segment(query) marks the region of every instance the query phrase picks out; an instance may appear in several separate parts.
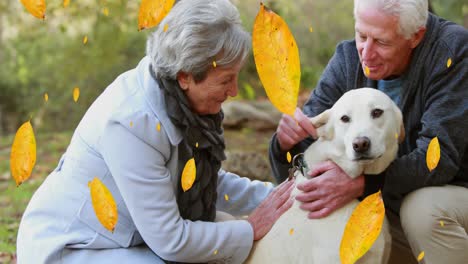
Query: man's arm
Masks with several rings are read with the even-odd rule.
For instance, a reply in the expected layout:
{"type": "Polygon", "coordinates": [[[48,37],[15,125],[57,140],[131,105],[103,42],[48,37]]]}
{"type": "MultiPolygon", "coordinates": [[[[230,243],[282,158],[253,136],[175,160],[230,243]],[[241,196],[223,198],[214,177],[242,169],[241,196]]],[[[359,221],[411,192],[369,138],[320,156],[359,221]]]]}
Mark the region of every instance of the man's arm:
{"type": "MultiPolygon", "coordinates": [[[[349,42],[340,43],[337,47],[335,53],[329,62],[316,87],[303,108],[303,112],[306,116],[311,117],[315,116],[332,107],[334,103],[338,100],[345,91],[355,88],[354,81],[349,81],[355,79],[354,73],[356,66],[359,62],[353,42],[349,42]]],[[[288,170],[291,166],[286,159],[286,153],[289,151],[292,157],[297,154],[303,152],[314,140],[310,137],[305,137],[298,141],[294,142],[293,147],[287,148],[282,148],[278,138],[282,137],[279,125],[277,132],[273,136],[270,142],[269,153],[269,159],[273,174],[277,181],[281,182],[288,177],[288,170]]],[[[301,128],[296,127],[291,130],[296,130],[301,128]]],[[[293,121],[292,128],[295,124],[293,121]]]]}

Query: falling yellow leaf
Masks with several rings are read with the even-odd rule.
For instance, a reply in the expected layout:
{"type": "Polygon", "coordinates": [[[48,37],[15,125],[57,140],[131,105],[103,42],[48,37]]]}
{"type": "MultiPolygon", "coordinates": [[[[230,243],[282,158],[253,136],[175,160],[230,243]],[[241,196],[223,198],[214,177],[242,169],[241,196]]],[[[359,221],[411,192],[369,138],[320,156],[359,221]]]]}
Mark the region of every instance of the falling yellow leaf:
{"type": "Polygon", "coordinates": [[[48,94],[49,93],[44,93],[44,98],[45,102],[48,102],[49,97],[48,94]]]}
{"type": "Polygon", "coordinates": [[[449,68],[450,67],[452,63],[452,59],[450,57],[447,61],[447,68],[449,68]]]}
{"type": "Polygon", "coordinates": [[[113,232],[116,224],[118,220],[118,216],[117,207],[114,199],[111,192],[108,189],[96,176],[92,181],[88,182],[88,185],[90,189],[90,193],[93,207],[96,215],[100,223],[109,231],[113,232]]]}
{"type": "Polygon", "coordinates": [[[229,197],[226,193],[224,196],[224,197],[226,201],[229,201],[229,197]]]}
{"type": "Polygon", "coordinates": [[[190,189],[192,186],[195,180],[196,176],[196,166],[194,158],[192,158],[187,161],[185,165],[182,173],[181,182],[182,188],[184,192],[190,189]]]}
{"type": "Polygon", "coordinates": [[[109,9],[106,7],[104,7],[102,11],[103,14],[107,17],[109,14],[109,9]]]}
{"type": "Polygon", "coordinates": [[[63,0],[63,7],[65,8],[69,6],[70,0],[63,0]]]}
{"type": "Polygon", "coordinates": [[[168,28],[168,24],[165,24],[164,28],[163,29],[164,32],[167,32],[168,28]]]}
{"type": "Polygon", "coordinates": [[[83,40],[83,44],[86,45],[88,41],[88,36],[86,36],[88,35],[84,36],[83,40]]]}
{"type": "Polygon", "coordinates": [[[395,133],[395,139],[398,139],[399,137],[398,133],[395,133]]]}
{"type": "Polygon", "coordinates": [[[15,180],[17,186],[18,186],[30,177],[32,171],[36,161],[36,142],[34,132],[30,121],[26,121],[28,122],[23,123],[17,131],[12,145],[10,159],[10,167],[12,176],[15,180]]]}
{"type": "Polygon", "coordinates": [[[217,255],[218,254],[218,250],[215,250],[213,253],[213,255],[217,255]]]}
{"type": "Polygon", "coordinates": [[[130,124],[130,127],[133,127],[133,122],[131,120],[130,124]]]}
{"type": "Polygon", "coordinates": [[[309,30],[312,34],[313,30],[313,27],[311,26],[310,25],[309,30]]]}
{"type": "Polygon", "coordinates": [[[199,144],[197,141],[195,147],[198,148],[199,144]]]}
{"type": "Polygon", "coordinates": [[[370,75],[370,70],[368,66],[365,66],[365,75],[368,76],[370,75]]]}
{"type": "Polygon", "coordinates": [[[290,152],[288,151],[286,155],[286,156],[288,163],[291,163],[291,159],[292,160],[290,152]]]}
{"type": "Polygon", "coordinates": [[[340,247],[340,258],[342,264],[354,263],[369,250],[379,235],[380,234],[385,214],[385,210],[380,190],[377,192],[367,197],[361,202],[358,205],[354,210],[346,225],[340,247]]]}
{"type": "Polygon", "coordinates": [[[293,235],[294,231],[294,228],[291,228],[289,232],[290,235],[293,235]]]}
{"type": "Polygon", "coordinates": [[[440,226],[443,227],[444,227],[444,222],[442,221],[440,221],[440,226]]]}
{"type": "Polygon", "coordinates": [[[75,87],[73,90],[73,99],[76,103],[78,100],[80,95],[80,91],[79,87],[75,87]]]}
{"type": "Polygon", "coordinates": [[[161,125],[159,122],[156,127],[157,131],[160,131],[161,129],[161,125]]]}
{"type": "Polygon", "coordinates": [[[417,258],[418,262],[420,261],[424,258],[425,254],[425,253],[423,250],[418,256],[417,258]]]}
{"type": "Polygon", "coordinates": [[[434,137],[429,143],[426,155],[426,163],[429,170],[430,171],[431,171],[436,168],[439,162],[440,158],[440,147],[439,142],[437,137],[434,137]]]}
{"type": "Polygon", "coordinates": [[[213,61],[212,63],[214,68],[218,67],[217,66],[217,65],[216,61],[213,61]]]}
{"type": "Polygon", "coordinates": [[[255,19],[252,36],[253,53],[258,74],[266,92],[268,97],[274,106],[281,112],[293,116],[297,103],[301,73],[298,47],[294,38],[287,25],[283,19],[272,11],[268,9],[261,2],[259,11],[255,19]]]}
{"type": "Polygon", "coordinates": [[[23,5],[27,10],[27,11],[35,17],[40,19],[44,19],[45,17],[46,4],[45,0],[20,0],[23,5]]]}
{"type": "Polygon", "coordinates": [[[144,29],[153,27],[159,24],[159,23],[169,12],[174,4],[175,0],[142,0],[139,11],[138,20],[138,30],[142,30],[144,29]]]}

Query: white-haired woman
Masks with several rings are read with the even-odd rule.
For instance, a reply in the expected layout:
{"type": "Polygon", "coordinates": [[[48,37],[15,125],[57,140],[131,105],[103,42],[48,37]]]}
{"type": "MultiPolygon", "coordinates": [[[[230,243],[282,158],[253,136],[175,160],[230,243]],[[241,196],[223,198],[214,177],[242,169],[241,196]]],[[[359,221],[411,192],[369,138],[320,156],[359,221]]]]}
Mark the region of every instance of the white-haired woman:
{"type": "Polygon", "coordinates": [[[148,40],[147,57],[143,58],[136,68],[120,75],[93,103],[78,126],[66,151],[55,170],[49,176],[34,195],[25,212],[18,233],[18,263],[144,263],[221,261],[231,263],[241,263],[247,258],[254,240],[262,238],[280,215],[293,204],[289,196],[293,186],[289,181],[274,189],[271,183],[255,182],[221,170],[221,162],[225,160],[221,105],[228,97],[237,95],[237,77],[250,48],[250,37],[241,27],[238,11],[228,0],[184,0],[178,2],[148,40]],[[105,229],[97,219],[90,198],[88,183],[96,176],[110,189],[118,208],[118,221],[113,233],[105,229]],[[182,191],[181,175],[186,162],[192,158],[196,161],[196,179],[190,190],[182,191]],[[221,211],[236,215],[250,215],[246,220],[232,220],[220,222],[221,211]]]}

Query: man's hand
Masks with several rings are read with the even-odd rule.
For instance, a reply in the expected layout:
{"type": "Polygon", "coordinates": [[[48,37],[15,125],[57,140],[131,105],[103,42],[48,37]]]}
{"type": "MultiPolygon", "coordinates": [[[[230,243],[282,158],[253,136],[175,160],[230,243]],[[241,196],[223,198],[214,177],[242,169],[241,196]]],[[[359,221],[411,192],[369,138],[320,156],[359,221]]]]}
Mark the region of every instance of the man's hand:
{"type": "Polygon", "coordinates": [[[327,161],[317,165],[309,174],[312,178],[298,185],[297,188],[303,192],[295,197],[298,201],[302,202],[301,209],[310,211],[308,215],[309,218],[321,218],[327,216],[347,203],[363,194],[364,190],[364,177],[360,176],[354,179],[350,177],[337,165],[333,162],[327,161]]]}
{"type": "Polygon", "coordinates": [[[294,118],[284,113],[280,121],[276,132],[278,142],[282,151],[287,151],[291,149],[296,144],[309,136],[316,138],[317,134],[314,127],[307,116],[297,107],[294,114],[294,118]]]}

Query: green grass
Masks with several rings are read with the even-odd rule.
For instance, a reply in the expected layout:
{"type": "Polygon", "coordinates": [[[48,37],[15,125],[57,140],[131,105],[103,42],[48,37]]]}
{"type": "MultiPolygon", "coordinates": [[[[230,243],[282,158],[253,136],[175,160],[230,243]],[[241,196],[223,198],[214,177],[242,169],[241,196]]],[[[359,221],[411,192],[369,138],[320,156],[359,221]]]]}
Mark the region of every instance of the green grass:
{"type": "Polygon", "coordinates": [[[61,133],[54,133],[40,134],[36,135],[37,153],[37,160],[34,169],[30,178],[18,187],[12,178],[10,172],[10,153],[14,135],[0,137],[0,263],[15,263],[16,239],[19,223],[23,213],[31,197],[35,191],[51,171],[54,169],[69,143],[71,136],[71,132],[63,132],[61,133]]]}

